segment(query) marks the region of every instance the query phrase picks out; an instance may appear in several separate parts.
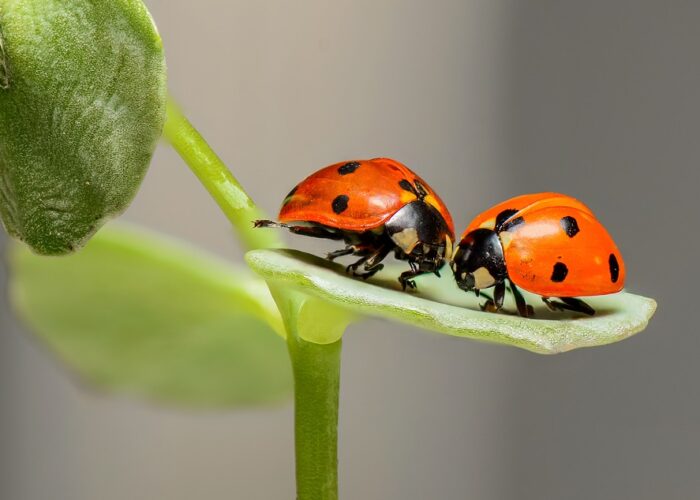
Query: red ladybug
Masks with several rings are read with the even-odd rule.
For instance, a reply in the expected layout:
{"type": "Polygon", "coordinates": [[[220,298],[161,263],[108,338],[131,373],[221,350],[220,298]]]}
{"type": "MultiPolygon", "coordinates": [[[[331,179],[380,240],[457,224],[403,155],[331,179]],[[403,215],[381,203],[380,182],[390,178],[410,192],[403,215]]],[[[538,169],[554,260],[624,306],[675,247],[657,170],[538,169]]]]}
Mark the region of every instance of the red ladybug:
{"type": "Polygon", "coordinates": [[[294,187],[284,200],[279,215],[279,222],[264,220],[255,221],[255,227],[285,227],[295,234],[345,241],[346,247],[328,254],[329,261],[351,253],[361,258],[346,268],[347,272],[366,279],[383,268],[382,260],[393,251],[396,258],[409,261],[410,270],[402,273],[399,278],[402,288],[415,287],[414,277],[426,273],[434,273],[439,276],[439,269],[451,256],[454,238],[453,221],[445,205],[427,183],[403,164],[387,158],[336,163],[319,170],[294,187]]]}
{"type": "Polygon", "coordinates": [[[625,269],[620,252],[610,236],[588,207],[574,198],[559,193],[540,193],[519,196],[496,205],[475,218],[463,234],[451,264],[458,286],[466,291],[476,291],[495,286],[493,299],[488,300],[484,308],[497,311],[502,307],[507,279],[516,301],[518,313],[522,316],[532,316],[532,308],[527,305],[518,287],[541,296],[546,305],[553,310],[568,310],[593,315],[595,310],[577,297],[608,294],[620,291],[624,287],[625,269]],[[549,297],[557,297],[560,301],[551,301],[549,297]]]}

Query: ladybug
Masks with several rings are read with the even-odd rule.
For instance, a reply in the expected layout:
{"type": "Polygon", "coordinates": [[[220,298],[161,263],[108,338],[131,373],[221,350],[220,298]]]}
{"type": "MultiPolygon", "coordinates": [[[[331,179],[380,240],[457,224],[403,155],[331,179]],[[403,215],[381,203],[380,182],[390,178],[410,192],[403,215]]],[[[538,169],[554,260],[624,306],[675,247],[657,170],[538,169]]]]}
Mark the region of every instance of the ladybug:
{"type": "Polygon", "coordinates": [[[452,259],[451,266],[458,286],[465,291],[473,291],[479,296],[480,290],[494,287],[493,299],[489,298],[482,308],[492,311],[499,311],[503,304],[507,279],[516,302],[518,314],[525,317],[533,315],[533,310],[526,303],[518,287],[541,296],[545,304],[552,310],[568,310],[590,315],[596,314],[592,307],[576,297],[610,294],[622,290],[625,279],[625,267],[618,248],[606,230],[584,203],[564,194],[545,192],[514,197],[495,206],[477,216],[465,230],[452,259]],[[557,297],[559,301],[553,301],[550,297],[557,297]]]}
{"type": "Polygon", "coordinates": [[[345,272],[367,279],[383,268],[382,260],[393,251],[396,258],[407,261],[411,269],[400,274],[399,281],[403,289],[417,287],[412,278],[425,273],[433,273],[439,276],[439,269],[451,256],[454,238],[453,221],[444,203],[425,181],[400,162],[387,158],[341,162],[326,167],[314,173],[294,187],[284,200],[279,215],[279,221],[259,220],[254,222],[255,227],[284,227],[296,234],[344,241],[346,246],[327,255],[328,260],[351,254],[361,258],[347,267],[345,272]]]}

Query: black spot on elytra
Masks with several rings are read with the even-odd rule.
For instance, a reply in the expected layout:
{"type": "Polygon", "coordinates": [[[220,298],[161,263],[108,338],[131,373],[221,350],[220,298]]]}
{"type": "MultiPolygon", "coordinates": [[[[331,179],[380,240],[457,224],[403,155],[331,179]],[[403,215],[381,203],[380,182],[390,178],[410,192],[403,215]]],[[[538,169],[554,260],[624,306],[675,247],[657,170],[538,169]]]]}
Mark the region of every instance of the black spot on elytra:
{"type": "Polygon", "coordinates": [[[525,223],[525,221],[523,217],[516,217],[506,222],[501,226],[500,230],[497,230],[497,232],[506,231],[511,231],[517,227],[518,226],[525,223]]]}
{"type": "Polygon", "coordinates": [[[348,206],[349,196],[343,194],[336,197],[332,202],[332,209],[336,214],[340,214],[346,210],[348,206]]]}
{"type": "Polygon", "coordinates": [[[505,209],[497,215],[495,223],[495,229],[498,233],[501,229],[501,227],[506,220],[518,212],[518,209],[505,209]]]}
{"type": "Polygon", "coordinates": [[[354,162],[349,162],[345,164],[338,168],[338,173],[341,175],[345,175],[350,174],[354,172],[360,167],[360,163],[356,161],[352,161],[354,162]]]}
{"type": "Polygon", "coordinates": [[[414,179],[415,192],[419,198],[419,199],[423,200],[428,194],[428,190],[423,185],[419,179],[414,179]]]}
{"type": "Polygon", "coordinates": [[[415,189],[413,185],[406,179],[402,179],[398,184],[403,190],[415,193],[415,189]]]}
{"type": "Polygon", "coordinates": [[[556,262],[558,263],[554,264],[553,271],[551,277],[551,281],[559,283],[564,281],[568,273],[568,269],[565,264],[561,262],[556,262]]]}
{"type": "Polygon", "coordinates": [[[618,281],[619,275],[619,264],[617,259],[615,255],[611,253],[609,257],[609,267],[611,279],[612,282],[615,283],[618,281]]]}
{"type": "Polygon", "coordinates": [[[563,229],[567,235],[572,239],[580,230],[578,226],[577,222],[575,218],[570,216],[566,216],[560,219],[560,223],[563,229]]]}

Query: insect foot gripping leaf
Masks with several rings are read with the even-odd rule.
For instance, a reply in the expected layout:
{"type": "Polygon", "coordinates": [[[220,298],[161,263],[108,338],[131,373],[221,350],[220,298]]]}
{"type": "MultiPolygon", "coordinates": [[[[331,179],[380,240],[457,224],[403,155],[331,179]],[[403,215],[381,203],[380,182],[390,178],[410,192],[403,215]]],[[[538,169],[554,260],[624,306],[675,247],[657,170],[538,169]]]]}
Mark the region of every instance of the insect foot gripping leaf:
{"type": "MultiPolygon", "coordinates": [[[[544,354],[554,354],[582,347],[604,345],[624,339],[644,329],[656,308],[655,300],[623,292],[616,294],[587,299],[598,313],[592,317],[548,311],[544,305],[535,305],[535,320],[514,315],[515,306],[511,299],[506,300],[505,307],[511,314],[482,312],[479,308],[479,299],[460,290],[451,277],[425,276],[417,279],[418,287],[417,293],[402,292],[391,270],[379,274],[365,282],[348,276],[342,266],[302,252],[281,250],[257,250],[246,253],[247,263],[274,287],[287,286],[333,305],[353,312],[359,317],[366,315],[382,316],[444,334],[509,345],[544,354]]],[[[536,296],[526,293],[529,303],[542,304],[536,296]]],[[[324,339],[306,338],[309,342],[324,343],[324,339]]]]}
{"type": "Polygon", "coordinates": [[[64,254],[77,249],[110,217],[122,212],[136,193],[147,168],[163,126],[167,93],[165,65],[161,40],[148,12],[140,0],[115,0],[99,2],[84,0],[0,0],[0,215],[10,235],[26,242],[35,252],[43,254],[64,254]]]}

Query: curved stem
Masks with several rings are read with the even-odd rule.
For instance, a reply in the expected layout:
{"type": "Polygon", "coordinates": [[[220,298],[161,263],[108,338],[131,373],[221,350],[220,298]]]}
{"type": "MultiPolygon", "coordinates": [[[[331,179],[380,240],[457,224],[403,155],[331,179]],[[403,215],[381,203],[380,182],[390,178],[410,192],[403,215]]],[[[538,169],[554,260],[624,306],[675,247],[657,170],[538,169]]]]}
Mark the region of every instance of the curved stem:
{"type": "Polygon", "coordinates": [[[295,433],[297,500],[338,500],[337,462],[337,434],[341,344],[340,340],[330,344],[318,344],[307,342],[295,335],[288,335],[288,345],[294,373],[295,387],[295,433]]]}
{"type": "MultiPolygon", "coordinates": [[[[297,500],[337,500],[337,435],[341,341],[325,344],[312,343],[302,339],[305,335],[324,327],[324,333],[339,338],[351,316],[334,310],[331,318],[325,318],[322,310],[314,308],[315,302],[287,288],[271,287],[287,329],[288,348],[293,368],[295,384],[295,431],[297,500]]],[[[280,241],[275,231],[255,230],[251,221],[265,217],[221,160],[187,119],[173,101],[169,99],[164,136],[179,154],[202,183],[234,226],[245,245],[250,249],[276,247],[280,246],[280,241]]]]}
{"type": "Polygon", "coordinates": [[[281,243],[276,232],[267,230],[257,230],[253,228],[253,221],[265,217],[222,161],[187,119],[173,100],[169,98],[167,110],[167,117],[163,133],[165,138],[183,159],[217,203],[234,227],[245,246],[249,249],[280,247],[281,243]]]}
{"type": "Polygon", "coordinates": [[[295,435],[297,500],[337,500],[337,465],[337,433],[339,398],[341,339],[343,331],[355,318],[354,314],[308,296],[284,285],[268,280],[268,285],[282,316],[287,334],[287,342],[294,375],[295,409],[295,435]],[[313,342],[308,339],[315,339],[323,343],[313,342]]]}

